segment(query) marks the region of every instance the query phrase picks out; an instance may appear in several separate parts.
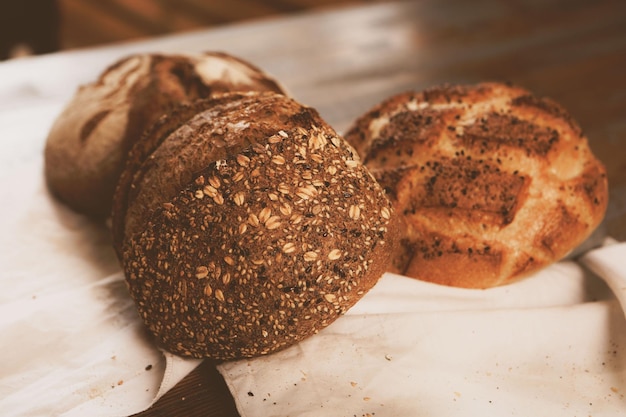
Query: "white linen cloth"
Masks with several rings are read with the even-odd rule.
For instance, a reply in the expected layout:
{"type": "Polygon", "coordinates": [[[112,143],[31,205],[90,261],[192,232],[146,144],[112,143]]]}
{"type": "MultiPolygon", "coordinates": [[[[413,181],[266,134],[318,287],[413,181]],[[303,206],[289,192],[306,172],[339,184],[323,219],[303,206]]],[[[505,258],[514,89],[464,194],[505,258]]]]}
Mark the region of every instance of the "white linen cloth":
{"type": "Polygon", "coordinates": [[[55,202],[46,192],[39,161],[20,168],[0,182],[2,213],[0,217],[0,331],[0,415],[5,416],[126,416],[144,410],[198,365],[199,360],[185,360],[159,351],[148,336],[128,294],[106,228],[92,223],[55,202]]]}
{"type": "MultiPolygon", "coordinates": [[[[315,416],[521,416],[618,416],[626,414],[626,324],[622,307],[598,279],[573,262],[560,262],[517,284],[482,291],[448,288],[388,274],[347,314],[316,335],[285,351],[263,358],[228,363],[218,366],[234,395],[242,417],[315,416]]],[[[621,244],[598,249],[584,258],[598,273],[622,275],[620,291],[626,291],[626,244],[621,244]]]]}
{"type": "Polygon", "coordinates": [[[42,86],[0,84],[0,289],[0,416],[127,416],[146,409],[198,365],[201,361],[184,359],[159,351],[150,340],[126,290],[121,271],[112,249],[110,234],[105,226],[95,224],[66,208],[49,195],[43,178],[43,148],[49,127],[68,97],[60,94],[47,94],[42,86]]]}

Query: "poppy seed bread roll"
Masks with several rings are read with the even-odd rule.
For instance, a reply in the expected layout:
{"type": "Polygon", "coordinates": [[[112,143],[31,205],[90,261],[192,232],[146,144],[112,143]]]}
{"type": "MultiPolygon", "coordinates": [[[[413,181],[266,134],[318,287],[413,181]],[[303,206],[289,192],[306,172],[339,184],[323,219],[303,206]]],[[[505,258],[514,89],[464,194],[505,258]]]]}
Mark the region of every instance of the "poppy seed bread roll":
{"type": "Polygon", "coordinates": [[[119,60],[103,71],[97,81],[80,87],[53,124],[48,136],[44,153],[47,184],[54,195],[73,209],[94,218],[107,218],[110,214],[112,196],[127,154],[144,130],[175,105],[232,91],[272,91],[282,93],[282,87],[272,78],[251,64],[231,55],[216,52],[193,54],[135,54],[119,60]]]}
{"type": "Polygon", "coordinates": [[[387,268],[395,238],[392,207],[381,188],[360,161],[354,149],[320,118],[316,111],[282,95],[271,93],[231,94],[183,106],[162,119],[138,142],[130,155],[114,198],[113,221],[114,239],[131,294],[146,325],[164,348],[178,355],[226,360],[263,355],[288,347],[326,327],[360,299],[374,285],[387,268]]]}
{"type": "Polygon", "coordinates": [[[390,97],[357,119],[345,137],[359,152],[366,165],[384,188],[405,223],[401,240],[401,249],[395,256],[395,270],[408,276],[446,285],[475,288],[487,288],[512,282],[560,259],[589,236],[602,220],[608,202],[608,185],[604,165],[594,157],[580,127],[562,107],[550,99],[536,97],[523,88],[497,83],[483,83],[476,85],[442,85],[419,92],[407,92],[390,97]]]}

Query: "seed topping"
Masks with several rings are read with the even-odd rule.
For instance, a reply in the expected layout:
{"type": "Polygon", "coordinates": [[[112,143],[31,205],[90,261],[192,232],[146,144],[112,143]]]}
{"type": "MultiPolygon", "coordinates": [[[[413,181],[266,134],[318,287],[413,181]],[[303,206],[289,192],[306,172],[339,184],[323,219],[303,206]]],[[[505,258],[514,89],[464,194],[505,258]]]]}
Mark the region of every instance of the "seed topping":
{"type": "Polygon", "coordinates": [[[360,217],[360,209],[358,205],[351,205],[349,209],[349,217],[353,220],[358,220],[360,217]]]}
{"type": "Polygon", "coordinates": [[[237,192],[233,197],[233,199],[234,203],[238,206],[242,206],[244,204],[245,200],[245,193],[240,191],[241,192],[237,192]]]}
{"type": "Polygon", "coordinates": [[[199,266],[196,268],[196,272],[195,275],[198,279],[202,279],[207,277],[208,275],[208,268],[205,266],[199,266]]]}
{"type": "Polygon", "coordinates": [[[280,217],[278,216],[270,216],[265,222],[265,227],[271,230],[277,229],[281,224],[280,217]]]}
{"type": "Polygon", "coordinates": [[[243,167],[247,167],[248,166],[250,162],[250,158],[242,154],[238,154],[240,155],[237,155],[236,160],[239,165],[243,167]]]}
{"type": "Polygon", "coordinates": [[[313,251],[309,251],[304,254],[304,260],[308,262],[310,262],[314,261],[318,258],[318,254],[315,252],[313,251]]]}
{"type": "Polygon", "coordinates": [[[342,251],[338,249],[333,249],[330,253],[329,251],[328,258],[330,260],[335,260],[340,259],[342,255],[342,251]]]}
{"type": "Polygon", "coordinates": [[[317,195],[317,189],[312,185],[308,185],[304,186],[297,189],[296,194],[299,197],[304,200],[307,200],[313,198],[317,195]]]}
{"type": "MultiPolygon", "coordinates": [[[[260,129],[254,120],[266,117],[266,109],[258,112],[252,106],[240,122],[238,109],[223,117],[214,109],[205,123],[248,123],[249,145],[226,152],[224,158],[200,171],[194,181],[147,221],[145,230],[133,236],[124,248],[125,269],[129,277],[129,286],[149,327],[168,349],[182,355],[228,359],[262,355],[287,346],[319,331],[345,311],[374,284],[378,271],[371,255],[373,250],[382,246],[391,214],[388,201],[346,143],[325,125],[286,127],[318,116],[300,109],[297,117],[283,119],[284,129],[271,132],[260,129]],[[254,137],[256,131],[263,130],[263,137],[254,137]]],[[[230,145],[238,145],[224,129],[223,140],[230,145]]]]}
{"type": "Polygon", "coordinates": [[[289,242],[282,246],[282,251],[287,254],[295,252],[296,248],[295,244],[293,242],[289,242]]]}

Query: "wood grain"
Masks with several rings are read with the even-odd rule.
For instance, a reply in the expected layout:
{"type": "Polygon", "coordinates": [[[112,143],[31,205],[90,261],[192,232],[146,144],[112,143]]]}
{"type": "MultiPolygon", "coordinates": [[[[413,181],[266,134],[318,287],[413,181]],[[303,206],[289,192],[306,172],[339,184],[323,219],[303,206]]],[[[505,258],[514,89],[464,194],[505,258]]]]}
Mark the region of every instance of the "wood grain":
{"type": "Polygon", "coordinates": [[[352,5],[386,2],[386,0],[242,0],[216,1],[191,0],[57,0],[61,17],[60,38],[60,45],[63,50],[88,47],[110,43],[142,39],[152,36],[163,35],[217,26],[236,22],[251,21],[270,17],[281,16],[313,10],[334,8],[352,5]]]}
{"type": "Polygon", "coordinates": [[[136,415],[138,417],[173,417],[177,416],[186,417],[224,417],[239,416],[235,403],[222,377],[217,370],[214,363],[210,361],[205,361],[174,388],[168,392],[150,409],[136,415]]]}

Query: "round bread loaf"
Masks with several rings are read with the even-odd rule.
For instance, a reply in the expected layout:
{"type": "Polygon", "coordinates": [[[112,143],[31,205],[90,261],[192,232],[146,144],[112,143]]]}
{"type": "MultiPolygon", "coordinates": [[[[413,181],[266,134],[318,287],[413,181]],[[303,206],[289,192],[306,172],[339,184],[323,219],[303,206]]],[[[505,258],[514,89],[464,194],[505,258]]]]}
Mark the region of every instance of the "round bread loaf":
{"type": "Polygon", "coordinates": [[[130,292],[146,325],[165,349],[180,355],[224,360],[263,355],[285,348],[325,327],[359,300],[387,269],[396,232],[392,222],[392,206],[381,187],[361,163],[354,149],[320,118],[317,112],[283,95],[271,93],[235,93],[182,106],[161,119],[132,149],[114,197],[112,216],[114,240],[130,292]]]}
{"type": "Polygon", "coordinates": [[[233,56],[216,52],[197,54],[137,54],[121,59],[106,69],[95,82],[80,87],[61,113],[50,130],[45,149],[45,174],[49,188],[55,196],[75,210],[95,218],[107,218],[110,214],[112,196],[128,151],[144,130],[177,103],[183,103],[225,92],[250,90],[284,92],[278,82],[251,64],[233,56]]]}
{"type": "Polygon", "coordinates": [[[394,258],[395,271],[419,279],[452,286],[486,288],[509,283],[560,259],[587,237],[602,220],[607,206],[608,188],[605,168],[593,155],[579,126],[562,107],[550,99],[536,97],[523,88],[499,83],[483,83],[476,85],[442,85],[420,92],[407,92],[390,97],[357,119],[345,137],[357,149],[365,164],[383,187],[405,225],[400,247],[394,258]]]}

